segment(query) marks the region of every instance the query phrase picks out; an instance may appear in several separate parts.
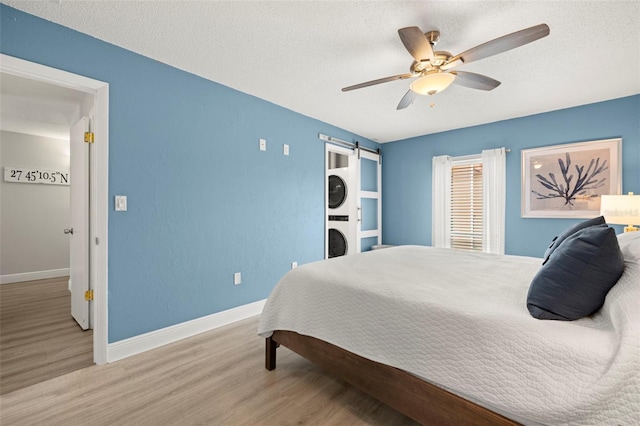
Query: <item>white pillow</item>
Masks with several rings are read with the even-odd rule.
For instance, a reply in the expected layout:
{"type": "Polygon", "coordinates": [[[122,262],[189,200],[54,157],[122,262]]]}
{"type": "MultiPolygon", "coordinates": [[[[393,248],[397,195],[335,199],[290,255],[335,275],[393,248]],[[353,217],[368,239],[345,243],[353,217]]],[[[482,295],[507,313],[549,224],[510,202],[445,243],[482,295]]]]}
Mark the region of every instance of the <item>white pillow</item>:
{"type": "Polygon", "coordinates": [[[625,261],[633,261],[640,262],[640,231],[636,231],[632,232],[628,232],[617,235],[619,245],[625,261]]]}

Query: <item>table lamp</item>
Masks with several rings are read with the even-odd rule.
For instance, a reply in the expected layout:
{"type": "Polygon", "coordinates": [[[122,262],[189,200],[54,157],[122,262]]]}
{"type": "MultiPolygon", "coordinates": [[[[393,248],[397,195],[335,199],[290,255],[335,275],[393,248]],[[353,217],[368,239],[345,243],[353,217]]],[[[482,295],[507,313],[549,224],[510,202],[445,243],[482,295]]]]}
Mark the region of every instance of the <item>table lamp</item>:
{"type": "Polygon", "coordinates": [[[632,224],[640,224],[640,195],[634,195],[632,191],[627,195],[601,195],[601,215],[604,217],[607,224],[614,224],[629,225],[624,228],[624,232],[639,231],[640,229],[632,224]]]}

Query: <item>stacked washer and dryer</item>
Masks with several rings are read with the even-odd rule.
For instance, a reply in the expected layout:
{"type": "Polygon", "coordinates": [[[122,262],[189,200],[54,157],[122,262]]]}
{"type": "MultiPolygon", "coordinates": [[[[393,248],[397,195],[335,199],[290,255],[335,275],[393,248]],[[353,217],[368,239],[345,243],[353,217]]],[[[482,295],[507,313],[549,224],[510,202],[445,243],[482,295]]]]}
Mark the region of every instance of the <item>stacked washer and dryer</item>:
{"type": "Polygon", "coordinates": [[[327,155],[327,205],[326,210],[327,218],[326,235],[327,257],[331,258],[356,253],[356,236],[357,224],[356,215],[355,160],[354,156],[328,150],[327,155]]]}

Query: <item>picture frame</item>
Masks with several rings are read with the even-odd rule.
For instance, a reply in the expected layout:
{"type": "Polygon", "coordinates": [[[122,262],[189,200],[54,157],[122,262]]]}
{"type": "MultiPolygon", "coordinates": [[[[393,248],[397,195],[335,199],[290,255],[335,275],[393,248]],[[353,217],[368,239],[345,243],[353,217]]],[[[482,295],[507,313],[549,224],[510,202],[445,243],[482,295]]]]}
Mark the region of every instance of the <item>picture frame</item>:
{"type": "Polygon", "coordinates": [[[620,195],[622,186],[622,159],[622,138],[617,138],[526,149],[521,150],[522,191],[521,217],[526,218],[592,218],[600,215],[600,195],[620,195]]]}

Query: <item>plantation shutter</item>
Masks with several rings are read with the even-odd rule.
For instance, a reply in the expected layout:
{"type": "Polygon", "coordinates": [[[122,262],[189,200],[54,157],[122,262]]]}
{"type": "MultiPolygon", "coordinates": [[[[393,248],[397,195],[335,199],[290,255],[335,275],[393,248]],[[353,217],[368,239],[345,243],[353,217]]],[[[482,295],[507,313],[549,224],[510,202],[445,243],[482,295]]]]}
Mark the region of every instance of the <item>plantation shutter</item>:
{"type": "Polygon", "coordinates": [[[483,169],[481,161],[458,165],[452,165],[451,170],[451,225],[450,230],[451,248],[474,251],[483,251],[483,169]]]}

